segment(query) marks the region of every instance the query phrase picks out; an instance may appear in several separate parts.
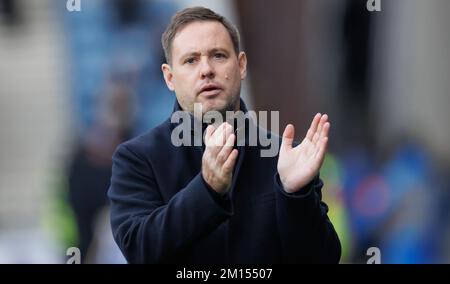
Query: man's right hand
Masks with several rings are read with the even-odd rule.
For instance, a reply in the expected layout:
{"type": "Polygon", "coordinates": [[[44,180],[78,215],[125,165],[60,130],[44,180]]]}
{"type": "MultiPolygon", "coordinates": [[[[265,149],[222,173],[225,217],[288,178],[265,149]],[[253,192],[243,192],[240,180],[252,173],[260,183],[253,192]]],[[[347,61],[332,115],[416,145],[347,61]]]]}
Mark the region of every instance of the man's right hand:
{"type": "Polygon", "coordinates": [[[238,150],[233,148],[236,137],[233,133],[233,128],[229,123],[225,122],[216,128],[212,125],[209,125],[206,130],[205,141],[206,148],[202,158],[202,174],[204,179],[211,188],[216,192],[222,195],[229,191],[232,179],[232,175],[238,154],[238,150]]]}

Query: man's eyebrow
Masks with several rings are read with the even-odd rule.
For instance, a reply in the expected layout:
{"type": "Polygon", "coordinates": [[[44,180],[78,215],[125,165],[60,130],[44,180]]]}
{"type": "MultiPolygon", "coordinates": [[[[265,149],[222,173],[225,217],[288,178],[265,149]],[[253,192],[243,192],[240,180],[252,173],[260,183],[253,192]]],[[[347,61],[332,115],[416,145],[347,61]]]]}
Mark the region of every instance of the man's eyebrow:
{"type": "Polygon", "coordinates": [[[180,57],[181,59],[182,60],[188,57],[195,56],[199,56],[200,54],[200,52],[188,52],[184,54],[180,57]]]}
{"type": "MultiPolygon", "coordinates": [[[[180,57],[181,62],[182,61],[187,58],[190,57],[196,57],[201,55],[201,53],[200,52],[192,51],[193,52],[188,52],[184,54],[180,57]]],[[[208,54],[212,54],[218,52],[222,52],[228,54],[231,52],[226,49],[227,48],[215,48],[208,50],[208,54]]]]}
{"type": "Polygon", "coordinates": [[[214,48],[209,51],[210,55],[212,53],[219,52],[217,51],[221,52],[228,53],[226,54],[230,53],[227,49],[223,48],[214,48]]]}

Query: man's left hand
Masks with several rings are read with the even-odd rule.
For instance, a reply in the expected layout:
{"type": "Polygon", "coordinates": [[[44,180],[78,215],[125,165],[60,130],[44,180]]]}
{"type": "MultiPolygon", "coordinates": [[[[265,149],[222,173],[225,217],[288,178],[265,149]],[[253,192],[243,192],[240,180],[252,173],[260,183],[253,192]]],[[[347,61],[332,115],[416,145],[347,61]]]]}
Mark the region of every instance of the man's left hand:
{"type": "Polygon", "coordinates": [[[328,136],[330,125],[327,114],[322,115],[319,113],[316,114],[306,135],[301,144],[292,148],[294,137],[294,126],[290,124],[286,126],[283,134],[278,163],[277,167],[281,182],[286,193],[293,193],[298,191],[310,182],[318,173],[324,159],[328,141],[328,136]]]}

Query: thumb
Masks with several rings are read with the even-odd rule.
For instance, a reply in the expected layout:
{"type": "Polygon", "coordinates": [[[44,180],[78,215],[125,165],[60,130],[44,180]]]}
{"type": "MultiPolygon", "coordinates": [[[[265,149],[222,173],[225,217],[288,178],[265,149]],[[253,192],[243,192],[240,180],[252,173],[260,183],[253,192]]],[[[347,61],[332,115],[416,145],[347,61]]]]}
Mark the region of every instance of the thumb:
{"type": "Polygon", "coordinates": [[[285,151],[288,150],[292,149],[292,142],[293,144],[295,130],[293,125],[292,124],[288,124],[285,129],[283,133],[281,148],[281,150],[285,151]]]}

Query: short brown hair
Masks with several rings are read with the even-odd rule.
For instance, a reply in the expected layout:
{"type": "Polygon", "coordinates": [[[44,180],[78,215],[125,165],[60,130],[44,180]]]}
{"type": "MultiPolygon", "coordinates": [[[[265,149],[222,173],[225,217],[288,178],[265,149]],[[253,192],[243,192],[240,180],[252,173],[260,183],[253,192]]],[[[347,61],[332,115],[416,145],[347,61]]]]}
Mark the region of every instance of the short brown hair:
{"type": "Polygon", "coordinates": [[[196,21],[216,21],[221,23],[227,30],[230,36],[233,43],[235,53],[238,55],[240,48],[240,44],[239,33],[235,26],[229,22],[226,18],[205,7],[190,7],[182,10],[178,12],[172,17],[170,22],[168,26],[162,35],[161,41],[163,47],[166,60],[168,64],[171,64],[171,53],[172,43],[174,38],[176,34],[181,28],[190,23],[196,21]]]}

